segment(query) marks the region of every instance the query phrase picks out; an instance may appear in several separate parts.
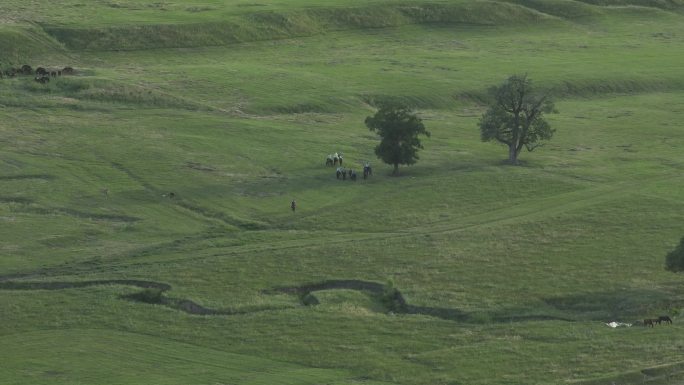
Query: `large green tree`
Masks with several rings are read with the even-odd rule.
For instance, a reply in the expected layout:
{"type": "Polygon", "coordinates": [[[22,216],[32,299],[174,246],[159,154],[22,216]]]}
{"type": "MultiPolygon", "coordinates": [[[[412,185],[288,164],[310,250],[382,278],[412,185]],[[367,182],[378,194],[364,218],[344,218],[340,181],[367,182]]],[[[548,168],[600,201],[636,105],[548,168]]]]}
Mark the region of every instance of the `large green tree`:
{"type": "Polygon", "coordinates": [[[554,112],[554,104],[548,97],[534,92],[530,79],[525,75],[513,75],[499,86],[492,88],[491,92],[493,97],[489,109],[484,113],[479,122],[482,141],[488,141],[495,140],[508,146],[509,154],[508,161],[512,164],[517,164],[519,154],[523,147],[530,152],[541,145],[541,141],[550,139],[555,132],[544,118],[544,114],[554,112]]]}
{"type": "Polygon", "coordinates": [[[384,162],[394,166],[393,175],[398,175],[398,165],[414,165],[418,159],[418,150],[423,148],[418,135],[430,136],[421,120],[411,109],[404,105],[395,103],[386,103],[381,105],[378,111],[372,116],[368,116],[365,120],[366,126],[380,136],[381,141],[375,148],[375,154],[384,162]]]}
{"type": "Polygon", "coordinates": [[[673,272],[680,272],[684,271],[684,237],[682,237],[678,246],[672,251],[666,255],[666,259],[665,263],[666,265],[666,269],[673,272]]]}

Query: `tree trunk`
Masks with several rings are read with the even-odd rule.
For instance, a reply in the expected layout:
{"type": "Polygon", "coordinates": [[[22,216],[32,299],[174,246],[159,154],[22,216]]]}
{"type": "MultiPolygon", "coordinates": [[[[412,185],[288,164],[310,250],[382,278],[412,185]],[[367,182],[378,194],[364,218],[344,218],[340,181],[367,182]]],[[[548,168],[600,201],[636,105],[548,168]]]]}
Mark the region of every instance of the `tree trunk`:
{"type": "Polygon", "coordinates": [[[515,145],[510,144],[509,147],[509,163],[515,165],[517,164],[517,161],[518,151],[515,145]]]}
{"type": "Polygon", "coordinates": [[[399,164],[397,163],[394,164],[393,176],[397,176],[399,174],[398,172],[398,168],[399,164]]]}

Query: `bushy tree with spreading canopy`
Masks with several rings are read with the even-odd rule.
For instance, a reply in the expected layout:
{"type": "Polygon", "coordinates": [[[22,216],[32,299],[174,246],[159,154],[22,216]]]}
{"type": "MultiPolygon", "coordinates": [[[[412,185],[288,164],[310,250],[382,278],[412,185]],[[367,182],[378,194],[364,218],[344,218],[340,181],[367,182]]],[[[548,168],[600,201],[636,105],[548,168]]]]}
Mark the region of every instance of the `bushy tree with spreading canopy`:
{"type": "Polygon", "coordinates": [[[541,141],[550,139],[555,132],[544,118],[545,113],[555,112],[553,102],[546,96],[534,92],[530,79],[525,75],[513,75],[500,85],[491,89],[493,100],[488,110],[484,113],[479,122],[482,141],[488,141],[495,140],[508,146],[509,154],[508,161],[512,164],[517,164],[520,151],[525,147],[528,151],[532,151],[541,145],[541,141]]]}
{"type": "Polygon", "coordinates": [[[667,270],[674,272],[680,272],[684,271],[684,237],[682,237],[678,246],[672,251],[666,255],[666,260],[665,264],[667,270]]]}
{"type": "Polygon", "coordinates": [[[375,148],[375,153],[383,162],[394,166],[393,175],[398,175],[398,165],[414,165],[418,159],[418,150],[423,148],[418,135],[430,136],[420,118],[407,106],[397,103],[383,103],[375,114],[366,118],[365,123],[368,128],[380,136],[381,141],[375,148]]]}

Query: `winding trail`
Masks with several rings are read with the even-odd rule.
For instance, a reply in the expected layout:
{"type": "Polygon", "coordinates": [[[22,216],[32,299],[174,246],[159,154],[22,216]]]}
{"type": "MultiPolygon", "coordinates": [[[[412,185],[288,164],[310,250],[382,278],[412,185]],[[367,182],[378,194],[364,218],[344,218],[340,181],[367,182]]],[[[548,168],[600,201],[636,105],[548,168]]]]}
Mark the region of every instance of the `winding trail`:
{"type": "Polygon", "coordinates": [[[190,300],[165,297],[161,294],[172,289],[171,285],[159,282],[140,280],[93,280],[89,281],[65,281],[43,282],[11,281],[0,281],[0,290],[60,290],[103,285],[115,285],[132,286],[144,289],[153,289],[158,290],[155,301],[149,301],[150,296],[146,296],[144,291],[123,296],[120,298],[139,302],[162,305],[191,314],[200,315],[233,315],[251,313],[270,310],[276,310],[282,308],[267,308],[251,310],[228,310],[207,308],[190,300]]]}
{"type": "MultiPolygon", "coordinates": [[[[10,281],[0,281],[0,290],[60,290],[87,287],[101,285],[117,285],[132,286],[147,290],[153,289],[158,291],[149,293],[144,290],[140,292],[121,296],[122,299],[154,305],[161,305],[190,314],[205,316],[209,315],[224,316],[247,314],[269,311],[289,309],[293,307],[266,307],[255,309],[214,309],[205,307],[190,300],[166,297],[162,294],[171,290],[171,285],[159,282],[140,280],[121,280],[62,281],[46,282],[10,281]]],[[[474,318],[471,314],[455,309],[412,305],[407,302],[399,290],[393,288],[389,291],[387,286],[376,282],[359,280],[331,280],[298,286],[278,287],[261,291],[267,294],[283,293],[297,295],[302,299],[306,295],[319,291],[341,289],[365,292],[380,300],[384,296],[390,295],[395,305],[391,308],[387,307],[385,311],[399,314],[424,315],[452,321],[468,323],[480,323],[479,319],[474,318]]],[[[570,322],[574,320],[541,314],[543,315],[529,315],[517,317],[491,317],[492,322],[517,322],[535,320],[558,320],[570,322]]]]}

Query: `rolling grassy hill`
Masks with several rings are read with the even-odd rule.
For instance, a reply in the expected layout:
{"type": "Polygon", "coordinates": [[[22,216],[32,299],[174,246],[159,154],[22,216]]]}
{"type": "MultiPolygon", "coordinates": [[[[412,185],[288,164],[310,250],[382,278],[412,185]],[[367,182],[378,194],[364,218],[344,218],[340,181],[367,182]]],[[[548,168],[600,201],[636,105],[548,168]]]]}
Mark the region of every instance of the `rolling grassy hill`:
{"type": "Polygon", "coordinates": [[[247,384],[317,384],[321,383],[348,384],[356,383],[342,371],[311,369],[289,364],[219,351],[147,336],[99,330],[81,330],[74,329],[58,333],[51,331],[15,335],[3,341],[3,359],[5,370],[21,379],[15,383],[20,384],[27,380],[35,384],[70,384],[91,382],[117,384],[124,383],[170,384],[237,382],[247,384]],[[49,359],[35,359],[48,349],[53,353],[49,359]],[[174,372],[175,376],[169,376],[168,372],[174,372]],[[85,361],[85,367],[78,364],[85,361]]]}
{"type": "Polygon", "coordinates": [[[76,73],[40,85],[27,76],[0,79],[0,341],[1,383],[173,384],[177,383],[456,384],[665,384],[683,380],[684,354],[680,313],[684,306],[684,281],[663,269],[664,257],[682,237],[684,73],[684,4],[680,1],[512,1],[400,2],[312,1],[256,3],[236,1],[153,2],[68,0],[52,3],[8,0],[0,5],[0,66],[75,67],[76,73]],[[522,156],[521,167],[505,166],[506,149],[480,140],[477,127],[487,89],[515,73],[527,73],[537,86],[554,96],[559,113],[548,117],[557,134],[546,146],[522,156]],[[379,100],[397,99],[414,106],[432,133],[416,166],[404,167],[396,179],[372,154],[377,138],[362,124],[379,100]],[[327,153],[343,152],[348,165],[359,170],[364,160],[374,161],[375,175],[367,180],[339,182],[324,162],[327,153]],[[610,329],[604,322],[634,322],[662,314],[673,315],[675,325],[610,329]],[[407,306],[392,309],[385,288],[397,287],[407,306]],[[154,288],[162,288],[153,304],[137,300],[154,288]],[[288,209],[292,198],[299,204],[296,214],[288,209]]]}

